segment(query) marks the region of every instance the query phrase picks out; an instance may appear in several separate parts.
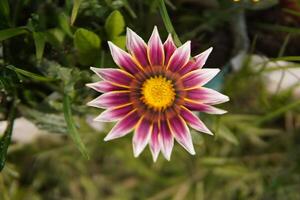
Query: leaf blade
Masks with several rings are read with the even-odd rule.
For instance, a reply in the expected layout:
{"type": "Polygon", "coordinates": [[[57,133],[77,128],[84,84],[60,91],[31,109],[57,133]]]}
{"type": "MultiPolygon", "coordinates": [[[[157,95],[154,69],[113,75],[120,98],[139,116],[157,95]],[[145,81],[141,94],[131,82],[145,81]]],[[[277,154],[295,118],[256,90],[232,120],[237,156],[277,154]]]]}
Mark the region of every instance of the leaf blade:
{"type": "Polygon", "coordinates": [[[28,30],[24,27],[19,27],[15,28],[11,28],[2,30],[0,30],[0,42],[10,38],[13,37],[23,34],[29,33],[28,32],[28,30]]]}
{"type": "Polygon", "coordinates": [[[75,122],[73,118],[72,119],[72,115],[70,103],[70,97],[66,93],[65,91],[63,98],[63,109],[65,120],[67,124],[67,129],[69,134],[76,145],[76,146],[85,158],[89,159],[89,156],[85,146],[82,141],[75,125],[75,122]]]}
{"type": "Polygon", "coordinates": [[[117,10],[115,10],[110,14],[106,20],[105,25],[105,29],[107,34],[108,34],[110,39],[114,37],[119,36],[124,30],[125,26],[125,22],[122,14],[117,10]]]}

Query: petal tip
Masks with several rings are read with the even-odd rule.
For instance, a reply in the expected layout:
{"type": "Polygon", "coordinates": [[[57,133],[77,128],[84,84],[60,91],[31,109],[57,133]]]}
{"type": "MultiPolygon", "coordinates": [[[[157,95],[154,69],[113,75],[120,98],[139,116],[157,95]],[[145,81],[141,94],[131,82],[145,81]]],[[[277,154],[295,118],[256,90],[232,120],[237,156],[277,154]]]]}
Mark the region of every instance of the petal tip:
{"type": "Polygon", "coordinates": [[[100,115],[93,119],[93,121],[100,122],[110,122],[110,120],[103,118],[101,114],[100,115]]]}
{"type": "Polygon", "coordinates": [[[95,100],[94,100],[87,102],[86,105],[88,106],[95,107],[95,100]]]}
{"type": "Polygon", "coordinates": [[[158,158],[158,154],[154,156],[152,156],[152,157],[154,164],[156,162],[158,158]]]}
{"type": "Polygon", "coordinates": [[[92,67],[90,67],[90,71],[91,70],[96,73],[97,73],[96,70],[100,68],[92,67]]]}
{"type": "Polygon", "coordinates": [[[139,149],[133,148],[133,153],[135,158],[139,157],[139,155],[140,155],[142,151],[139,149]]]}
{"type": "Polygon", "coordinates": [[[104,139],[105,142],[115,139],[116,138],[111,137],[110,134],[110,132],[104,139]]]}
{"type": "Polygon", "coordinates": [[[92,87],[94,83],[86,83],[85,86],[91,88],[92,88],[92,87]]]}
{"type": "Polygon", "coordinates": [[[222,109],[218,109],[218,112],[215,114],[221,114],[219,115],[226,114],[228,111],[222,109]]]}
{"type": "Polygon", "coordinates": [[[193,150],[188,152],[192,155],[196,155],[196,153],[194,149],[193,150]]]}
{"type": "Polygon", "coordinates": [[[213,47],[208,48],[207,51],[206,49],[207,53],[211,53],[213,49],[213,47]]]}

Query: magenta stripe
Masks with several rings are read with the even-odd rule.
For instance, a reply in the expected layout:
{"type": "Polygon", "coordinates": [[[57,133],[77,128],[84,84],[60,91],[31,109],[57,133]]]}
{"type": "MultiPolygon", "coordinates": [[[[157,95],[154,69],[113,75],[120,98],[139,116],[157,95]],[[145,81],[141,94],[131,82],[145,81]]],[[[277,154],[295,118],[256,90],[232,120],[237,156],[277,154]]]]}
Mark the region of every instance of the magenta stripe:
{"type": "Polygon", "coordinates": [[[129,86],[132,80],[132,77],[128,74],[125,72],[119,69],[98,69],[97,72],[102,78],[108,81],[118,84],[126,86],[129,86]]]}
{"type": "Polygon", "coordinates": [[[134,127],[137,123],[139,119],[137,112],[133,112],[129,114],[115,125],[108,135],[106,136],[104,140],[106,141],[121,137],[129,133],[134,127]]]}
{"type": "Polygon", "coordinates": [[[173,54],[176,49],[176,47],[173,41],[171,34],[170,33],[167,39],[164,44],[165,59],[165,63],[168,63],[170,58],[173,54]]]}
{"type": "Polygon", "coordinates": [[[105,107],[120,106],[126,104],[128,104],[130,101],[130,97],[129,92],[109,92],[100,96],[96,99],[94,100],[94,104],[100,107],[102,107],[107,108],[105,107]]]}

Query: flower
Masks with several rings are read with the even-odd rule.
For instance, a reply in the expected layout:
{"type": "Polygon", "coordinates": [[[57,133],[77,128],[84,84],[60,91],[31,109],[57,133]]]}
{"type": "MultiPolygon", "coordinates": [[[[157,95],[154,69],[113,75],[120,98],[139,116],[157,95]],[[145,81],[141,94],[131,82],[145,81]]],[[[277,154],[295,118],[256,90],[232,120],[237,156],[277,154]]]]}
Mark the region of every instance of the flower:
{"type": "Polygon", "coordinates": [[[191,59],[190,52],[190,40],[177,49],[170,34],[163,44],[155,26],[147,45],[135,32],[128,28],[126,42],[128,53],[109,42],[108,43],[113,59],[120,69],[106,68],[90,68],[103,80],[95,83],[86,84],[87,86],[99,92],[105,93],[88,103],[89,106],[107,109],[94,120],[109,122],[114,121],[118,121],[104,139],[106,141],[122,137],[134,130],[133,141],[133,149],[135,157],[139,156],[148,143],[155,163],[161,150],[166,159],[170,160],[172,150],[174,143],[174,138],[181,145],[191,154],[195,154],[191,136],[188,126],[200,132],[211,134],[211,132],[199,118],[191,111],[198,111],[213,114],[222,114],[226,112],[213,106],[213,105],[229,101],[228,97],[218,92],[203,86],[213,78],[220,70],[211,68],[203,69],[202,68],[212,50],[212,47],[191,59]]]}

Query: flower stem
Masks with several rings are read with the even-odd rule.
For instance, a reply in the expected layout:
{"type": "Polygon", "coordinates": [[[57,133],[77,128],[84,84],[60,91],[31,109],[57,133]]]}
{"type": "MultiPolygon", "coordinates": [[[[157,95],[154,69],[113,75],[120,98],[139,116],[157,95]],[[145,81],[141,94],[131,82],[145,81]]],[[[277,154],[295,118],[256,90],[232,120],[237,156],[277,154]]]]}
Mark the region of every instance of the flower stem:
{"type": "Polygon", "coordinates": [[[174,39],[175,44],[178,46],[182,45],[182,44],[177,34],[176,33],[169,16],[168,14],[164,0],[159,0],[159,10],[165,26],[168,32],[171,33],[174,39]]]}

